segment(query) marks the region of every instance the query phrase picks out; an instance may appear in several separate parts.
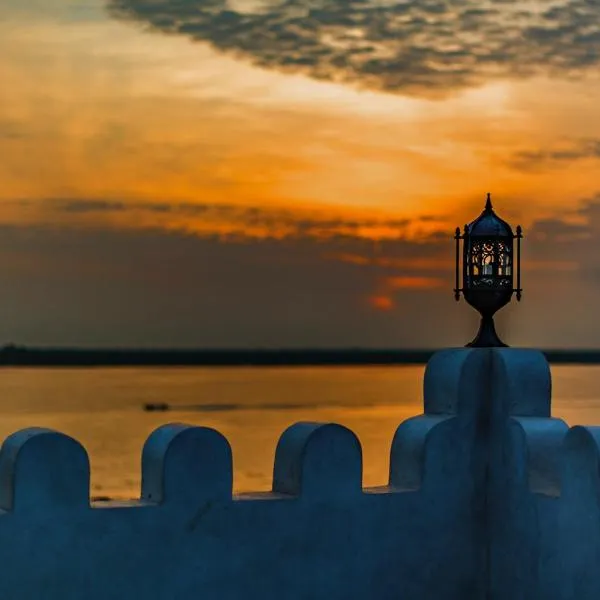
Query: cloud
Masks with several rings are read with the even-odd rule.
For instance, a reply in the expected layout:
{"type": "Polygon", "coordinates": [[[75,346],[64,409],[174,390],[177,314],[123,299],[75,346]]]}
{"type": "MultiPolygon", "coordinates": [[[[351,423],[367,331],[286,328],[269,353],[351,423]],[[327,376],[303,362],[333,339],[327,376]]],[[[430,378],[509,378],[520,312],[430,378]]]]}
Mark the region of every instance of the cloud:
{"type": "MultiPolygon", "coordinates": [[[[338,236],[325,241],[308,237],[281,239],[222,239],[161,230],[129,231],[75,229],[71,227],[31,227],[1,226],[0,231],[0,273],[6,290],[0,299],[0,309],[7,317],[1,333],[3,340],[29,344],[159,346],[255,347],[300,346],[387,346],[435,343],[436,330],[424,336],[413,316],[425,307],[440,315],[448,298],[429,289],[413,289],[408,298],[403,298],[401,289],[390,289],[394,299],[401,299],[402,310],[390,310],[387,317],[373,306],[371,299],[386,282],[390,273],[409,277],[410,269],[380,269],[376,266],[354,265],[323,257],[327,252],[368,255],[376,251],[371,240],[338,236]]],[[[418,255],[428,244],[400,240],[387,242],[385,250],[408,257],[418,255]]],[[[427,251],[444,251],[437,241],[427,251]]]]}
{"type": "MultiPolygon", "coordinates": [[[[529,233],[530,236],[537,240],[546,241],[556,244],[567,243],[575,241],[588,239],[590,235],[590,227],[591,223],[571,223],[560,218],[547,218],[537,220],[533,225],[529,233]]],[[[590,208],[586,205],[582,210],[578,211],[581,216],[590,208]]]]}
{"type": "MultiPolygon", "coordinates": [[[[574,210],[565,209],[562,216],[558,215],[552,218],[545,218],[536,220],[525,234],[529,242],[524,266],[532,272],[544,270],[549,277],[556,276],[557,282],[566,281],[567,276],[578,281],[590,283],[594,278],[600,284],[600,257],[597,250],[600,245],[600,193],[582,201],[581,206],[574,210]]],[[[587,288],[591,292],[600,291],[600,287],[595,288],[587,288]]]]}
{"type": "Polygon", "coordinates": [[[435,277],[414,275],[412,276],[397,276],[388,278],[386,282],[389,287],[393,289],[402,289],[406,290],[415,289],[430,289],[443,287],[445,282],[443,278],[439,277],[435,277]]]}
{"type": "MultiPolygon", "coordinates": [[[[215,203],[157,202],[145,202],[86,198],[74,199],[48,198],[37,202],[37,207],[42,205],[45,215],[55,215],[71,224],[87,222],[94,226],[102,223],[102,217],[106,217],[108,223],[126,228],[146,227],[188,231],[206,235],[219,234],[223,237],[254,238],[299,238],[328,239],[338,236],[346,236],[360,238],[399,238],[419,236],[423,238],[447,231],[448,227],[442,218],[435,219],[428,215],[411,218],[354,218],[342,217],[335,214],[325,215],[321,212],[215,203]]],[[[36,203],[32,203],[29,207],[35,209],[36,203]]]]}
{"type": "Polygon", "coordinates": [[[509,166],[519,170],[528,171],[533,171],[555,166],[561,163],[571,163],[572,161],[586,159],[600,159],[600,139],[583,139],[581,140],[570,140],[565,144],[548,148],[521,151],[515,154],[507,161],[509,166]]]}
{"type": "Polygon", "coordinates": [[[22,125],[19,121],[3,118],[5,119],[0,118],[0,139],[9,140],[19,140],[25,138],[26,134],[22,125]]]}
{"type": "MultiPolygon", "coordinates": [[[[459,345],[474,337],[478,318],[475,310],[453,300],[454,275],[452,230],[423,238],[400,237],[378,241],[350,234],[318,237],[309,232],[281,238],[207,235],[161,228],[121,229],[107,226],[80,228],[76,222],[69,225],[0,226],[0,277],[3,283],[0,311],[5,317],[0,334],[0,341],[30,344],[86,345],[243,347],[358,346],[383,347],[459,345]]],[[[600,299],[600,195],[588,198],[583,208],[540,220],[525,229],[523,245],[523,302],[511,304],[498,315],[498,328],[508,343],[541,346],[599,345],[600,325],[595,317],[600,299]]]]}
{"type": "Polygon", "coordinates": [[[68,200],[59,204],[59,210],[69,213],[86,213],[109,212],[121,212],[126,210],[126,205],[122,202],[117,202],[102,200],[68,200]]]}
{"type": "Polygon", "coordinates": [[[384,311],[388,311],[393,309],[395,305],[393,300],[390,296],[382,295],[374,295],[369,298],[369,303],[377,310],[384,311]]]}
{"type": "Polygon", "coordinates": [[[137,21],[156,31],[181,35],[209,43],[218,50],[246,59],[259,66],[286,72],[302,73],[317,79],[354,84],[358,86],[420,96],[441,97],[462,89],[479,85],[491,78],[521,78],[541,74],[574,77],[596,69],[600,60],[600,29],[597,24],[597,3],[584,0],[550,1],[526,5],[510,2],[482,3],[478,0],[312,0],[266,0],[262,2],[231,2],[224,0],[108,0],[109,13],[117,18],[137,21]]]}

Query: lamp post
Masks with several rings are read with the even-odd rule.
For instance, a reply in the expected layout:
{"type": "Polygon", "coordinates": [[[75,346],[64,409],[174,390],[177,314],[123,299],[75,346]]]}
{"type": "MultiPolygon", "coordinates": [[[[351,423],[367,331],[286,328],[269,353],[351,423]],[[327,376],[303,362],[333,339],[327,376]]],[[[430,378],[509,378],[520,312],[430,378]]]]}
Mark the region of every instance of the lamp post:
{"type": "Polygon", "coordinates": [[[488,192],[485,208],[479,217],[465,227],[462,236],[457,226],[455,235],[456,245],[456,273],[455,298],[458,302],[461,291],[466,301],[481,314],[481,322],[477,337],[466,346],[473,347],[503,347],[507,346],[499,338],[496,332],[493,319],[494,314],[511,300],[514,292],[518,302],[521,298],[520,271],[520,244],[522,236],[522,228],[518,225],[514,234],[510,225],[495,214],[488,192]],[[460,259],[460,240],[463,240],[462,259],[462,289],[459,285],[460,259]],[[514,239],[517,239],[516,266],[513,259],[514,239]],[[516,274],[516,288],[513,282],[516,274]]]}

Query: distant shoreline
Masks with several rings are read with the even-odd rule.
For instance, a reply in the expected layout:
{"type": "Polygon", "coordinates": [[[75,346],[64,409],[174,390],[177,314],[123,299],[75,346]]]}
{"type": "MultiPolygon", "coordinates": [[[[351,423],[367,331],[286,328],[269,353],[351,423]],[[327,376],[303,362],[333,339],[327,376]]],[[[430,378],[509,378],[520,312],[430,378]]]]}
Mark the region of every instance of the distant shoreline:
{"type": "MultiPolygon", "coordinates": [[[[225,350],[203,349],[198,350],[156,349],[151,350],[139,349],[31,348],[15,346],[6,346],[0,349],[0,367],[101,367],[134,366],[142,367],[175,366],[206,366],[217,367],[246,366],[251,367],[334,366],[424,365],[436,350],[378,349],[309,349],[251,350],[239,349],[225,350]]],[[[551,364],[600,364],[600,350],[571,350],[550,349],[542,351],[551,364]]]]}

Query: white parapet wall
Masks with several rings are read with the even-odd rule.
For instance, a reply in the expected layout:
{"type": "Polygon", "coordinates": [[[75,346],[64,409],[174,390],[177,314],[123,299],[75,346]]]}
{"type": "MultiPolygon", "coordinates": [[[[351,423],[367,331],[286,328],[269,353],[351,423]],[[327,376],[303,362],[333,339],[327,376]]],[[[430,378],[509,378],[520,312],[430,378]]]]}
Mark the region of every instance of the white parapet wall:
{"type": "Polygon", "coordinates": [[[389,486],[362,488],[362,448],[354,433],[338,424],[298,423],[283,432],[276,450],[272,492],[232,496],[232,453],[228,441],[214,429],[168,423],[151,434],[143,448],[141,499],[128,502],[89,502],[89,456],[77,441],[58,432],[35,428],[19,431],[6,439],[0,451],[0,600],[97,600],[140,598],[146,600],[304,599],[499,600],[588,600],[600,598],[600,431],[594,428],[568,428],[563,421],[550,418],[550,370],[542,354],[536,350],[504,349],[450,349],[433,355],[424,378],[424,413],[400,424],[391,443],[389,486]]]}

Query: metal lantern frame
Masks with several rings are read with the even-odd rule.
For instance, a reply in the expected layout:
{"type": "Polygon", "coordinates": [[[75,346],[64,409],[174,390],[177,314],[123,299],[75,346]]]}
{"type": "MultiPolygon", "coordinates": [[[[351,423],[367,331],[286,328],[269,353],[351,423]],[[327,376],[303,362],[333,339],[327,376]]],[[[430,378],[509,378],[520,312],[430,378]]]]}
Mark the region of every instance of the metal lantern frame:
{"type": "Polygon", "coordinates": [[[496,333],[493,317],[496,312],[510,302],[514,293],[519,302],[522,296],[521,279],[521,240],[523,236],[521,225],[517,226],[515,234],[507,222],[499,218],[493,210],[489,192],[484,210],[478,218],[464,228],[463,235],[457,226],[454,238],[456,242],[456,266],[454,296],[458,302],[462,293],[466,301],[480,313],[481,321],[478,334],[468,347],[506,347],[496,333]],[[514,240],[516,240],[516,263],[514,259],[514,240]],[[463,244],[462,253],[462,270],[460,243],[462,239],[463,244]],[[462,271],[462,287],[459,287],[461,269],[462,271]],[[513,286],[516,276],[516,287],[513,286]]]}

